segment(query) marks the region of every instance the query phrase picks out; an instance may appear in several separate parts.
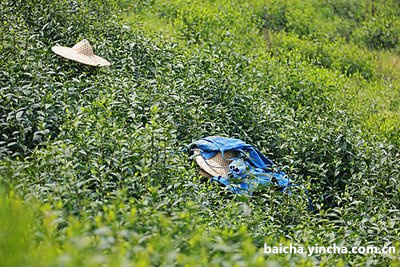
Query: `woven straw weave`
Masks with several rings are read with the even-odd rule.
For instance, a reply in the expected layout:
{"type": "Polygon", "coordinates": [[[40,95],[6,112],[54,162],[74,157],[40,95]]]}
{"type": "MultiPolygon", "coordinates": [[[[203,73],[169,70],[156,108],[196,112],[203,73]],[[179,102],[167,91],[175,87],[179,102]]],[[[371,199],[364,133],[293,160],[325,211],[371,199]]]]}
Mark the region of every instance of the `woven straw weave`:
{"type": "Polygon", "coordinates": [[[85,39],[77,43],[72,48],[68,47],[58,46],[53,46],[52,49],[53,52],[65,58],[84,64],[92,66],[111,66],[110,62],[94,54],[93,50],[89,42],[85,39]]]}
{"type": "Polygon", "coordinates": [[[225,151],[224,154],[224,159],[219,151],[214,157],[206,160],[201,156],[199,149],[194,149],[194,157],[197,163],[200,167],[200,173],[201,175],[206,177],[215,176],[221,176],[225,177],[228,175],[229,171],[229,165],[237,155],[236,152],[232,151],[225,151]]]}

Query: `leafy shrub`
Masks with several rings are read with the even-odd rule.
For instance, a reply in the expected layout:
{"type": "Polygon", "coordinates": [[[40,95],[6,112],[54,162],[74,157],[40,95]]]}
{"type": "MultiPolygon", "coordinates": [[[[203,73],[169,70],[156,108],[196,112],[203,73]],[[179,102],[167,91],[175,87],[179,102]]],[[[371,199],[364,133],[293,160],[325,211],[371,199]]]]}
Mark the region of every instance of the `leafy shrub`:
{"type": "Polygon", "coordinates": [[[324,3],[319,4],[322,6],[327,6],[331,12],[330,13],[331,16],[337,15],[346,19],[352,20],[356,22],[359,22],[363,20],[366,14],[366,7],[369,3],[362,1],[349,0],[351,1],[337,0],[329,0],[324,3]]]}
{"type": "Polygon", "coordinates": [[[400,39],[399,40],[400,30],[400,24],[397,17],[377,17],[365,22],[361,28],[356,32],[354,34],[357,39],[365,43],[366,46],[373,49],[394,49],[399,47],[400,39]]]}
{"type": "Polygon", "coordinates": [[[313,14],[315,11],[312,6],[309,2],[294,2],[289,4],[284,1],[273,1],[266,6],[266,13],[264,16],[265,21],[265,25],[273,30],[278,31],[283,30],[287,32],[293,32],[300,36],[306,36],[315,30],[313,23],[313,14]]]}
{"type": "MultiPolygon", "coordinates": [[[[5,21],[0,59],[4,68],[0,79],[1,101],[0,181],[3,187],[18,196],[0,196],[0,214],[22,211],[18,216],[2,216],[0,222],[9,225],[17,218],[23,222],[16,230],[25,242],[23,255],[14,249],[1,251],[2,255],[10,255],[10,262],[23,263],[29,259],[39,265],[111,265],[115,264],[154,265],[217,265],[324,264],[396,264],[397,254],[390,258],[379,255],[330,255],[305,258],[301,255],[263,255],[263,242],[273,245],[293,243],[301,245],[398,245],[399,167],[399,147],[387,142],[376,142],[375,132],[360,133],[359,117],[338,100],[339,93],[359,89],[358,84],[380,83],[380,76],[374,72],[374,61],[350,45],[322,43],[317,48],[307,34],[314,32],[310,10],[293,24],[294,31],[303,31],[303,39],[296,39],[296,34],[284,36],[283,49],[267,49],[258,30],[263,21],[257,16],[263,9],[263,3],[240,4],[227,1],[219,5],[209,1],[197,13],[195,4],[185,6],[186,1],[147,1],[142,3],[75,1],[54,2],[44,1],[2,1],[5,21]],[[301,188],[294,188],[291,196],[267,188],[251,197],[233,195],[217,185],[202,180],[196,172],[194,164],[183,151],[191,141],[210,134],[238,137],[258,147],[296,182],[308,188],[316,210],[308,213],[307,197],[301,188]],[[130,8],[132,3],[134,12],[146,12],[154,7],[158,15],[171,19],[187,44],[184,48],[164,38],[149,38],[148,34],[123,24],[116,15],[121,7],[130,8]],[[93,42],[96,53],[113,61],[110,69],[90,69],[53,55],[50,49],[53,44],[72,45],[84,37],[93,42]],[[32,208],[32,214],[26,206],[12,206],[23,197],[32,208]],[[240,41],[243,32],[251,39],[240,41]]],[[[7,235],[1,249],[16,241],[7,235]]]]}
{"type": "Polygon", "coordinates": [[[344,42],[337,42],[333,44],[328,44],[320,40],[311,41],[299,40],[296,35],[288,35],[290,36],[285,36],[279,44],[279,49],[277,49],[273,52],[282,57],[286,57],[289,50],[293,54],[299,54],[301,60],[311,63],[316,66],[326,68],[337,71],[349,76],[357,74],[368,80],[372,79],[376,76],[374,68],[375,60],[372,55],[364,53],[354,46],[347,44],[344,42]]]}

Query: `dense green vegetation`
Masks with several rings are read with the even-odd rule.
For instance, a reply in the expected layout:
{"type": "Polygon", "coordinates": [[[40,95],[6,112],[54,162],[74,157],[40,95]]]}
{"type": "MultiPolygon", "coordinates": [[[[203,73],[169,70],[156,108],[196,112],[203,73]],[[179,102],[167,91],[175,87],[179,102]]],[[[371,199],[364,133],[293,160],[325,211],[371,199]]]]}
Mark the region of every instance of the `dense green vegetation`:
{"type": "Polygon", "coordinates": [[[350,1],[338,0],[280,1],[181,1],[98,1],[2,0],[1,4],[0,55],[0,260],[3,266],[45,265],[187,265],[244,266],[273,265],[400,265],[400,184],[398,178],[400,170],[399,96],[400,10],[398,1],[350,1]],[[233,195],[219,186],[202,180],[184,149],[191,142],[207,135],[221,135],[239,138],[257,147],[298,183],[307,187],[315,208],[314,213],[307,210],[307,198],[301,189],[295,189],[292,196],[267,188],[250,197],[233,195]],[[291,243],[304,246],[328,246],[334,243],[344,246],[396,246],[396,255],[327,254],[319,255],[263,255],[263,243],[273,246],[291,243]],[[94,45],[94,51],[112,62],[111,68],[94,69],[63,59],[50,51],[53,44],[71,46],[85,37],[94,45]]]}

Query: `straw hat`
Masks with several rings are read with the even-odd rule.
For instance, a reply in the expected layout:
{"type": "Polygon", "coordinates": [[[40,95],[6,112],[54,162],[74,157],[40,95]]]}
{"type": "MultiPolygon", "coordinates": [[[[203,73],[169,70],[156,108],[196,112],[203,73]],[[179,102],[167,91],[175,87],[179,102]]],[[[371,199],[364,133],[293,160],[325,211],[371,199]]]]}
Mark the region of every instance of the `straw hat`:
{"type": "Polygon", "coordinates": [[[202,157],[199,149],[194,149],[194,157],[197,163],[200,167],[200,174],[208,178],[214,176],[221,176],[226,177],[229,172],[229,165],[237,155],[235,151],[224,151],[224,159],[220,151],[213,157],[207,160],[202,157]]]}
{"type": "Polygon", "coordinates": [[[111,64],[110,62],[94,54],[91,46],[89,42],[85,39],[77,43],[72,48],[68,47],[58,46],[53,46],[52,49],[53,52],[65,58],[84,64],[92,66],[97,66],[101,67],[104,66],[110,66],[111,64]]]}

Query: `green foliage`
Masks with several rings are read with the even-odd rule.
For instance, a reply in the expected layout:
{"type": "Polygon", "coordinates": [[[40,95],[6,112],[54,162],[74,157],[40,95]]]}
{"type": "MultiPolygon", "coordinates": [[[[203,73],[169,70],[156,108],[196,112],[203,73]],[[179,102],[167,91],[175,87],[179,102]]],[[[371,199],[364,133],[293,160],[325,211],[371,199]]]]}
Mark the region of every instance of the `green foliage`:
{"type": "MultiPolygon", "coordinates": [[[[392,72],[379,68],[373,53],[360,47],[369,35],[362,35],[366,18],[360,7],[367,8],[366,2],[328,1],[295,1],[292,6],[284,1],[219,1],[59,1],[42,0],[38,1],[1,1],[2,16],[0,54],[0,181],[7,192],[0,194],[0,243],[0,258],[9,265],[22,265],[33,262],[39,266],[50,265],[188,265],[313,265],[398,264],[399,255],[315,255],[309,258],[298,255],[263,255],[263,244],[333,245],[399,245],[400,164],[398,122],[398,86],[392,72]],[[301,189],[295,188],[292,196],[267,188],[250,197],[232,195],[226,190],[199,177],[194,164],[183,151],[186,145],[201,137],[217,134],[239,138],[256,146],[298,183],[307,187],[316,209],[314,213],[307,211],[307,197],[301,189]],[[94,51],[113,62],[109,69],[93,69],[62,59],[49,50],[54,43],[70,46],[86,37],[94,46],[94,51]],[[16,220],[22,222],[13,229],[16,220]]],[[[392,17],[398,15],[379,4],[374,12],[388,13],[392,17]]]]}
{"type": "Polygon", "coordinates": [[[125,7],[124,19],[132,25],[143,29],[149,34],[157,36],[161,34],[177,41],[181,49],[190,51],[217,46],[223,50],[233,50],[240,54],[245,54],[247,58],[257,60],[256,68],[263,68],[264,61],[269,59],[268,52],[284,61],[291,57],[303,63],[309,63],[319,68],[327,68],[350,77],[361,75],[364,79],[375,82],[373,86],[380,88],[380,100],[389,104],[378,106],[372,117],[369,110],[359,103],[367,101],[367,106],[374,106],[374,96],[364,82],[357,78],[349,80],[340,78],[343,82],[343,88],[330,93],[344,104],[343,108],[360,115],[364,133],[370,132],[370,129],[380,129],[372,132],[381,139],[397,143],[396,133],[399,110],[387,109],[396,106],[396,98],[391,97],[400,91],[398,84],[399,64],[397,45],[393,45],[396,39],[397,24],[399,20],[398,3],[394,1],[379,2],[375,1],[293,1],[289,2],[280,0],[268,1],[192,1],[188,2],[179,0],[166,2],[160,1],[138,1],[130,2],[125,7]],[[375,22],[376,27],[383,29],[382,40],[391,44],[377,47],[391,47],[390,57],[381,57],[381,53],[376,53],[369,50],[374,42],[367,36],[374,36],[369,27],[369,22],[375,22]]]}
{"type": "Polygon", "coordinates": [[[366,54],[356,46],[348,44],[343,41],[339,41],[332,43],[323,40],[318,42],[299,39],[297,35],[288,35],[283,38],[277,44],[279,48],[275,49],[273,53],[280,57],[286,58],[288,52],[300,55],[300,60],[308,62],[318,67],[326,68],[334,71],[338,71],[343,74],[350,76],[357,74],[361,75],[365,80],[370,80],[377,76],[375,69],[375,62],[374,57],[370,54],[366,54]]]}
{"type": "Polygon", "coordinates": [[[362,27],[356,32],[354,34],[360,41],[364,42],[367,47],[375,49],[399,49],[400,37],[400,23],[398,17],[381,17],[375,18],[375,17],[368,21],[364,22],[362,27]]]}

